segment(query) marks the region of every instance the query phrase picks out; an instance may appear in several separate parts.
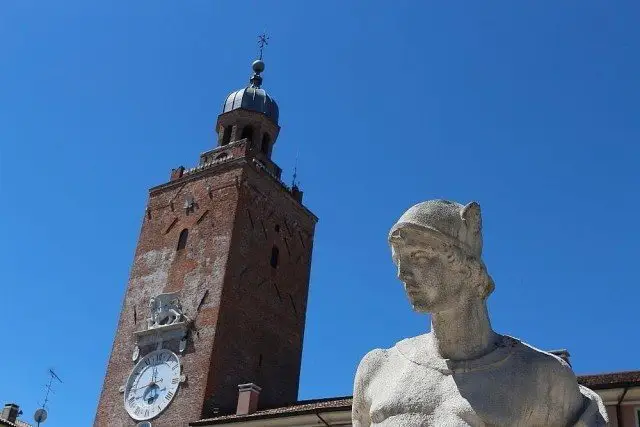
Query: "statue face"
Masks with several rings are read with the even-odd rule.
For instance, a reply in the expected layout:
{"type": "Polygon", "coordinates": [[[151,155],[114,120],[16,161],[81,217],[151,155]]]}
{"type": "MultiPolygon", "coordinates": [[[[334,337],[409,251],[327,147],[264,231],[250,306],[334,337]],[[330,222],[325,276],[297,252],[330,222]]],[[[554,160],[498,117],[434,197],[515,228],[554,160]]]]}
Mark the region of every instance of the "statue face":
{"type": "Polygon", "coordinates": [[[397,268],[397,276],[402,281],[406,293],[415,311],[425,313],[431,313],[445,311],[459,305],[467,298],[472,298],[470,290],[465,284],[464,274],[460,271],[456,271],[448,260],[443,250],[437,250],[425,243],[410,240],[392,242],[392,256],[397,268]]]}

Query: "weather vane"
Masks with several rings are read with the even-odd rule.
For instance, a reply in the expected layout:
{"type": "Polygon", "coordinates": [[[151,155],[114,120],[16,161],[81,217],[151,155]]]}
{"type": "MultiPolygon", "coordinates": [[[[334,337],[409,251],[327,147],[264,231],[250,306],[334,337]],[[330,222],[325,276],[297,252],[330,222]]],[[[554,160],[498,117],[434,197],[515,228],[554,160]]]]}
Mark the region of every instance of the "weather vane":
{"type": "Polygon", "coordinates": [[[264,59],[263,58],[263,53],[264,47],[269,44],[268,43],[269,37],[265,34],[267,33],[262,33],[262,34],[258,36],[259,57],[260,60],[264,59]]]}

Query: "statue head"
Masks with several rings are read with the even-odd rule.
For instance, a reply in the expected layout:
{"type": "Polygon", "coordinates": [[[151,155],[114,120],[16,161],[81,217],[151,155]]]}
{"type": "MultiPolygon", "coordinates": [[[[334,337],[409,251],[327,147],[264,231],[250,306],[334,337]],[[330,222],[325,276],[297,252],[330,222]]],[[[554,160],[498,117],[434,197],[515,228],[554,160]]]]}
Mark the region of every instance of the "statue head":
{"type": "Polygon", "coordinates": [[[440,312],[459,306],[472,299],[485,300],[494,288],[494,282],[488,274],[481,258],[482,250],[482,223],[479,203],[472,202],[464,206],[455,202],[443,200],[432,200],[416,204],[405,212],[391,229],[389,236],[393,260],[397,267],[398,277],[402,282],[413,307],[417,312],[440,312]]]}

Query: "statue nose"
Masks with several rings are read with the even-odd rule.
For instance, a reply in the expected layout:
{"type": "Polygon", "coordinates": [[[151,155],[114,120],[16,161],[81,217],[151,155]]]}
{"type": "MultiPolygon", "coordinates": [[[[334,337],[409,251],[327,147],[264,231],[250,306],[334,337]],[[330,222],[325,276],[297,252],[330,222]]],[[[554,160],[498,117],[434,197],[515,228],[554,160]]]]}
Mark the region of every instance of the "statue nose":
{"type": "Polygon", "coordinates": [[[412,273],[408,270],[404,264],[399,263],[398,266],[397,276],[400,280],[404,282],[408,280],[408,279],[412,279],[413,277],[412,273]]]}

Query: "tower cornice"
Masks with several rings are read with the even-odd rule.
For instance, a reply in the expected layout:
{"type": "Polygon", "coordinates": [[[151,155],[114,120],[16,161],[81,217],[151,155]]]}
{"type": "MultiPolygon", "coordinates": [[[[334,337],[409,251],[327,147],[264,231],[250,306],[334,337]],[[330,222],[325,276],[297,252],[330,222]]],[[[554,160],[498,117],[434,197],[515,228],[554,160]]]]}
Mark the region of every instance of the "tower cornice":
{"type": "MultiPolygon", "coordinates": [[[[155,195],[165,191],[169,191],[173,189],[184,185],[190,182],[199,180],[205,177],[218,175],[225,172],[241,168],[248,168],[255,172],[263,175],[280,189],[297,206],[302,209],[307,216],[317,223],[318,217],[298,200],[294,196],[291,189],[283,182],[260,166],[259,160],[254,157],[239,157],[204,166],[186,170],[184,175],[180,178],[165,183],[151,188],[149,190],[150,195],[155,195]]],[[[237,186],[243,184],[239,181],[234,184],[237,186]]]]}

